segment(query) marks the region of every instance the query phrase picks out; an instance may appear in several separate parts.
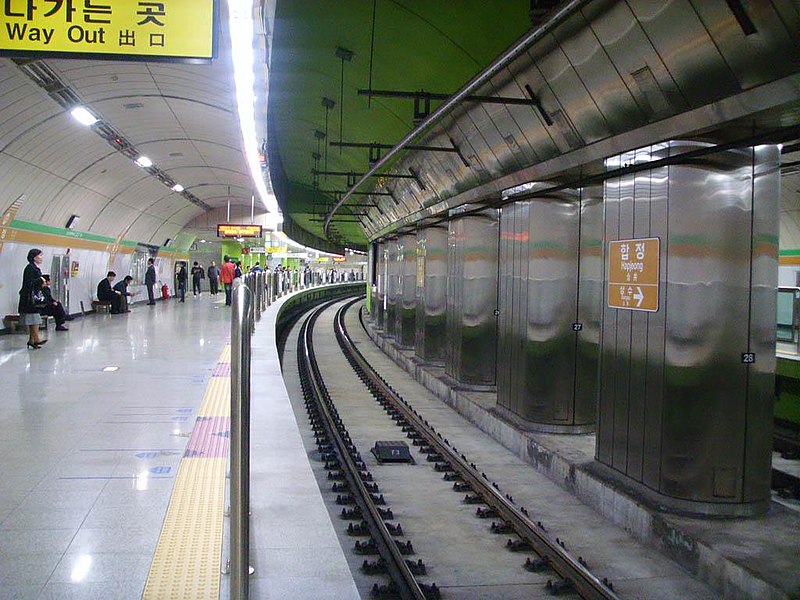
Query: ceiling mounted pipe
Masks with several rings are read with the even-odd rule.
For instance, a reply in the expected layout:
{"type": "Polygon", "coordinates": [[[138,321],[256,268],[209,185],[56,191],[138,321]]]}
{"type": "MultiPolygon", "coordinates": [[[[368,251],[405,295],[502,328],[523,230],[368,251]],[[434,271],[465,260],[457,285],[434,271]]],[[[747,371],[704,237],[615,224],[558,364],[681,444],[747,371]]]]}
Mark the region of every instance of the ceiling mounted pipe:
{"type": "Polygon", "coordinates": [[[468,96],[507,67],[521,54],[592,0],[572,0],[559,10],[546,22],[526,34],[493,62],[429,115],[423,122],[405,136],[355,183],[326,216],[323,231],[326,236],[332,219],[337,210],[349,199],[353,192],[367,181],[375,173],[387,164],[412,141],[420,136],[458,105],[468,96]]]}

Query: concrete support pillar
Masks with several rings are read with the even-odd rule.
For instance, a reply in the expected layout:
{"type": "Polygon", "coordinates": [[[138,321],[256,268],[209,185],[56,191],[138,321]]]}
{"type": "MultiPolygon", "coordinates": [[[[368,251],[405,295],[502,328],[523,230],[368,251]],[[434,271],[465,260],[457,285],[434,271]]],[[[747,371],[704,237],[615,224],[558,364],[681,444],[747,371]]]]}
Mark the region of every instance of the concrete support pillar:
{"type": "MultiPolygon", "coordinates": [[[[779,149],[773,145],[721,152],[695,162],[664,167],[606,181],[604,195],[605,250],[604,303],[600,348],[601,367],[596,457],[609,474],[622,479],[646,498],[670,509],[702,514],[743,515],[766,510],[770,496],[770,460],[774,386],[779,186],[779,149]],[[657,286],[645,285],[647,261],[655,261],[657,286]],[[640,245],[643,238],[658,238],[661,253],[640,245]],[[631,244],[611,246],[615,240],[634,240],[631,244]],[[628,281],[616,286],[620,271],[628,281]],[[623,252],[629,266],[620,270],[623,252]],[[627,308],[611,307],[627,303],[627,308]]],[[[702,143],[675,141],[652,146],[607,159],[607,169],[655,160],[701,147],[702,143]]]]}
{"type": "Polygon", "coordinates": [[[496,382],[497,300],[498,219],[496,210],[492,209],[467,216],[454,217],[449,224],[448,245],[446,374],[462,386],[477,389],[492,389],[496,382]]]}
{"type": "Polygon", "coordinates": [[[446,227],[427,227],[417,231],[417,289],[416,343],[415,347],[416,355],[423,361],[444,366],[446,343],[447,270],[447,245],[448,231],[446,227]]]}

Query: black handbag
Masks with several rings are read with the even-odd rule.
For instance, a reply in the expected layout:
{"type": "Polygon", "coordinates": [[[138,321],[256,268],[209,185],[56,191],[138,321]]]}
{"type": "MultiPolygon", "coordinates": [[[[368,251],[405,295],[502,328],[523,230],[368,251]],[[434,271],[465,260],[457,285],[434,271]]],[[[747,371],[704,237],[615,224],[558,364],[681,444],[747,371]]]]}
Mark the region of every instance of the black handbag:
{"type": "Polygon", "coordinates": [[[41,289],[34,289],[31,293],[31,301],[32,307],[36,309],[40,309],[45,308],[47,304],[45,296],[41,289]]]}

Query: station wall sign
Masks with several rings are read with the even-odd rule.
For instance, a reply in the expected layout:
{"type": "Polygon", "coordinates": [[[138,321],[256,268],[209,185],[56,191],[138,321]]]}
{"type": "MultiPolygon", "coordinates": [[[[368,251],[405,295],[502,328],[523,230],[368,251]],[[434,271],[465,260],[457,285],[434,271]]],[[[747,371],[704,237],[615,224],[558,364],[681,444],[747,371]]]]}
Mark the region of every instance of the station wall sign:
{"type": "Polygon", "coordinates": [[[263,236],[263,229],[261,225],[226,224],[217,224],[217,237],[230,238],[239,238],[252,237],[259,238],[263,236]]]}
{"type": "Polygon", "coordinates": [[[216,55],[217,0],[3,0],[0,18],[0,55],[21,56],[31,53],[40,54],[73,55],[142,60],[208,61],[216,55]]]}
{"type": "Polygon", "coordinates": [[[659,309],[659,287],[660,243],[659,238],[642,238],[634,239],[608,241],[608,304],[609,308],[655,312],[659,309]]]}

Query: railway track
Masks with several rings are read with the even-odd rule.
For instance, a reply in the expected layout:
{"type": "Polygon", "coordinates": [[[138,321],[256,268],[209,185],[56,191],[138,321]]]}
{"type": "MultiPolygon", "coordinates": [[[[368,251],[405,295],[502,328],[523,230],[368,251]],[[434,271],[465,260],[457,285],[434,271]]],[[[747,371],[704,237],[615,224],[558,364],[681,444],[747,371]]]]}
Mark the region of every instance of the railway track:
{"type": "MultiPolygon", "coordinates": [[[[357,299],[344,304],[336,313],[334,329],[339,346],[358,377],[383,409],[442,478],[451,483],[454,490],[464,495],[462,503],[474,506],[476,517],[492,521],[489,533],[511,536],[506,545],[509,550],[529,554],[523,566],[529,571],[547,574],[546,589],[551,594],[570,594],[593,599],[617,598],[611,583],[595,577],[581,557],[575,557],[567,551],[564,541],[550,536],[544,526],[506,494],[438,432],[371,368],[348,335],[344,322],[345,312],[357,299]]],[[[387,585],[374,584],[372,596],[390,598],[440,598],[440,591],[434,582],[428,581],[426,564],[420,559],[408,559],[413,552],[412,542],[404,539],[402,525],[394,521],[391,508],[386,508],[383,496],[350,437],[322,378],[314,350],[313,329],[319,315],[334,303],[330,303],[315,310],[303,323],[298,340],[298,361],[304,397],[318,448],[337,496],[337,503],[343,504],[342,517],[355,521],[348,526],[348,534],[364,537],[366,541],[355,543],[355,552],[378,555],[375,561],[365,560],[361,569],[366,573],[386,573],[390,579],[387,585]]]]}

